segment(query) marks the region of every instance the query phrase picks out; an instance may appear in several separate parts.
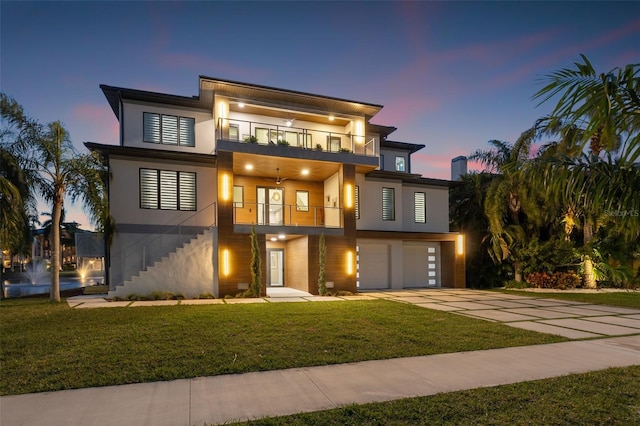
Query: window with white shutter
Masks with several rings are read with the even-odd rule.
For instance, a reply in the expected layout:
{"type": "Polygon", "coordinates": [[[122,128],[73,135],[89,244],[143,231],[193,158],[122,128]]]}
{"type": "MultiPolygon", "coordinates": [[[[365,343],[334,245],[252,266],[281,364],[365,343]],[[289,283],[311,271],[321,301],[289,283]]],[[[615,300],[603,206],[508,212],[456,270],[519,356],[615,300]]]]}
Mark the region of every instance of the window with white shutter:
{"type": "Polygon", "coordinates": [[[147,209],[175,210],[196,211],[196,174],[192,172],[188,172],[148,169],[140,168],[140,208],[147,209]]]}
{"type": "Polygon", "coordinates": [[[145,112],[143,115],[143,140],[144,142],[195,147],[195,119],[188,117],[182,117],[170,115],[145,112]]]}
{"type": "Polygon", "coordinates": [[[382,188],[382,219],[386,221],[395,221],[395,188],[388,188],[384,187],[386,188],[382,188]]]}
{"type": "Polygon", "coordinates": [[[423,192],[414,192],[414,221],[417,223],[426,223],[426,194],[423,192]]]}

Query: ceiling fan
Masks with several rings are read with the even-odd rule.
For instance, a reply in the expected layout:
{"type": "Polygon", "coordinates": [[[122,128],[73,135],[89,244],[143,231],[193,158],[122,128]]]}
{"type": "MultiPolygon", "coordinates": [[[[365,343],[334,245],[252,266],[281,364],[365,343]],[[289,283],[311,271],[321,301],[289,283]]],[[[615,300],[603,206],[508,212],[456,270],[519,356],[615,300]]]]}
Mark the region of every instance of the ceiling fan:
{"type": "Polygon", "coordinates": [[[276,168],[276,179],[275,183],[278,185],[279,185],[283,182],[289,178],[284,178],[280,177],[279,172],[279,168],[276,168]]]}

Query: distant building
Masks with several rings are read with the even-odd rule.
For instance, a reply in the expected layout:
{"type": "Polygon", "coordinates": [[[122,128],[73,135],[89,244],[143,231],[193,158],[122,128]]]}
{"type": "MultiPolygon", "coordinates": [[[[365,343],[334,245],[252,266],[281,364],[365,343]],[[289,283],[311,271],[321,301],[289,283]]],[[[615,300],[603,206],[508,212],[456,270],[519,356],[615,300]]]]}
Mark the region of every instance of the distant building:
{"type": "Polygon", "coordinates": [[[86,147],[103,155],[110,169],[109,196],[111,213],[117,225],[108,254],[110,295],[123,297],[130,293],[145,294],[157,289],[178,292],[190,297],[207,292],[220,297],[246,289],[250,280],[250,230],[255,226],[261,254],[264,285],[273,287],[286,286],[317,294],[319,238],[324,233],[327,246],[327,279],[333,291],[417,287],[465,287],[463,237],[449,232],[448,201],[450,181],[426,178],[411,172],[411,155],[425,145],[392,141],[387,138],[396,128],[369,123],[383,106],[338,98],[200,76],[198,96],[188,97],[101,85],[104,94],[120,124],[119,146],[87,143],[86,147]]]}

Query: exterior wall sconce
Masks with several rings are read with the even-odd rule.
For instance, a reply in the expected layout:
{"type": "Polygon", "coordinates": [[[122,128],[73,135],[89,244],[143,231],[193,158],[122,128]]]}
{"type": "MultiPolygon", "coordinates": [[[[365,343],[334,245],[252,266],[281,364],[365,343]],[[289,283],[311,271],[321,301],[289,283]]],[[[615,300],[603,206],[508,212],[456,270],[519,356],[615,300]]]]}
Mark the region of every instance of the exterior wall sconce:
{"type": "Polygon", "coordinates": [[[350,184],[346,184],[345,187],[345,205],[348,209],[353,207],[353,186],[350,184]]]}
{"type": "Polygon", "coordinates": [[[456,253],[459,255],[463,255],[464,253],[464,235],[460,234],[456,236],[456,253]]]}
{"type": "Polygon", "coordinates": [[[222,179],[222,199],[227,202],[230,198],[230,192],[231,194],[230,187],[229,178],[228,174],[223,174],[222,179]]]}
{"type": "Polygon", "coordinates": [[[230,272],[229,255],[229,250],[225,249],[223,252],[223,266],[223,275],[228,276],[230,272]]]}
{"type": "Polygon", "coordinates": [[[347,254],[347,275],[352,275],[354,270],[353,263],[353,253],[352,251],[348,251],[347,254]]]}

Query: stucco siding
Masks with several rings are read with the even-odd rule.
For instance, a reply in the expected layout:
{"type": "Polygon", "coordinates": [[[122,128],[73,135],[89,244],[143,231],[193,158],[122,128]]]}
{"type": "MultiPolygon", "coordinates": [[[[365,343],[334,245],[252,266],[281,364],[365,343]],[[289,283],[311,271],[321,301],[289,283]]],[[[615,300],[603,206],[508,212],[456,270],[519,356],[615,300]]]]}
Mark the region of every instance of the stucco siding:
{"type": "Polygon", "coordinates": [[[147,148],[163,150],[188,152],[210,154],[214,152],[215,146],[215,125],[212,114],[207,112],[187,108],[163,107],[156,104],[128,101],[124,103],[123,144],[125,146],[147,148]],[[191,147],[159,144],[160,143],[149,143],[143,141],[143,112],[147,112],[195,118],[195,146],[191,147]]]}

